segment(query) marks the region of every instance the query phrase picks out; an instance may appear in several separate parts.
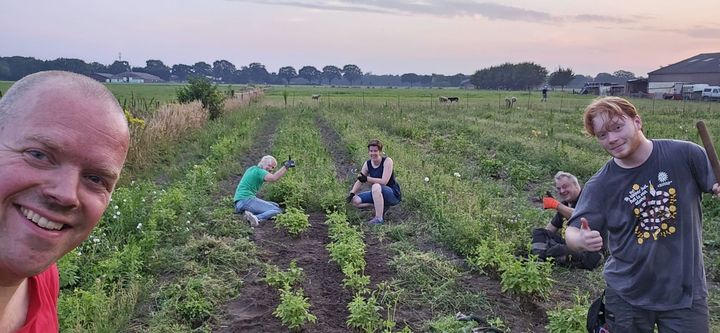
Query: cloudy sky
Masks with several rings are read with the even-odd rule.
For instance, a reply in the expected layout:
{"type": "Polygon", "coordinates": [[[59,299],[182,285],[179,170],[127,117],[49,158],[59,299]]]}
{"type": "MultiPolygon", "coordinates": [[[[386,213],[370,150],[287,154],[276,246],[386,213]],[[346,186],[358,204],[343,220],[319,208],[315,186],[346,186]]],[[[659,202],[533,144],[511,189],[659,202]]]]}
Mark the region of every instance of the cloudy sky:
{"type": "Polygon", "coordinates": [[[0,56],[29,56],[45,60],[66,57],[109,64],[121,57],[133,66],[144,67],[146,59],[160,59],[167,65],[226,59],[239,67],[254,62],[263,63],[269,71],[276,72],[279,67],[289,65],[294,67],[357,64],[365,73],[386,74],[419,73],[470,74],[479,69],[508,62],[532,61],[546,67],[551,72],[559,66],[570,67],[578,74],[592,75],[624,69],[645,76],[647,72],[701,53],[720,52],[720,26],[716,17],[720,10],[720,1],[615,0],[589,1],[565,0],[292,0],[37,0],[15,1],[5,0],[0,6],[0,56]]]}

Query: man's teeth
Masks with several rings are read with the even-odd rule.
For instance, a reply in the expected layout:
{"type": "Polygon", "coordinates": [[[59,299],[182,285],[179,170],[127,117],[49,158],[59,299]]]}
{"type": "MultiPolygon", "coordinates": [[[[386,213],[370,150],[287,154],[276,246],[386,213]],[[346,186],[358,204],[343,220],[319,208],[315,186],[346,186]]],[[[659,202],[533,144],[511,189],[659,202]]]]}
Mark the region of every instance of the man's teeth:
{"type": "Polygon", "coordinates": [[[58,223],[50,221],[36,213],[30,210],[25,208],[21,208],[22,213],[30,220],[39,226],[46,229],[57,230],[62,230],[63,224],[58,223]]]}

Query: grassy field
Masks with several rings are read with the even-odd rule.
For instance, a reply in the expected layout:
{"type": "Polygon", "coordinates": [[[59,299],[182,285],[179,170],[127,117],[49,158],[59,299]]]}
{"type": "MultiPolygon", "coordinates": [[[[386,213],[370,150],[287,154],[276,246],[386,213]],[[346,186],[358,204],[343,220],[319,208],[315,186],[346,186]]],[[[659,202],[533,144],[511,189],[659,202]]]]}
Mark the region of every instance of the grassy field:
{"type": "MultiPolygon", "coordinates": [[[[569,270],[538,262],[527,256],[532,229],[547,224],[553,212],[542,210],[538,198],[552,187],[552,176],[559,170],[569,171],[585,182],[609,157],[582,129],[582,110],[594,97],[550,92],[548,102],[540,102],[540,93],[446,89],[414,89],[272,86],[260,102],[238,109],[159,148],[153,165],[124,177],[101,223],[87,242],[61,260],[61,328],[68,332],[126,332],[287,331],[290,326],[310,332],[467,332],[477,324],[455,320],[456,312],[473,313],[503,332],[582,332],[587,305],[603,288],[602,271],[569,270]],[[293,209],[294,217],[310,216],[310,229],[293,236],[272,223],[252,229],[233,213],[232,195],[243,171],[265,154],[276,154],[280,163],[290,154],[298,165],[281,181],[266,185],[260,195],[293,209]],[[385,151],[395,162],[395,172],[403,190],[403,202],[388,212],[386,225],[371,227],[364,223],[370,214],[347,206],[344,199],[356,171],[367,158],[366,141],[375,137],[385,142],[385,151]],[[270,288],[267,283],[292,276],[293,283],[270,288]],[[459,103],[439,103],[438,96],[458,96],[459,103]],[[515,104],[507,108],[505,98],[516,97],[515,104]]],[[[693,124],[702,118],[714,134],[716,146],[720,144],[720,103],[632,100],[639,108],[648,137],[700,141],[693,124]]],[[[711,332],[720,332],[720,290],[720,199],[704,199],[704,246],[710,293],[711,332]]],[[[170,102],[177,85],[109,85],[119,99],[170,102]]]]}
{"type": "MultiPolygon", "coordinates": [[[[113,92],[121,105],[126,105],[134,103],[147,105],[156,108],[160,104],[168,103],[176,101],[176,91],[185,84],[174,83],[150,84],[133,84],[109,83],[105,85],[113,92]]],[[[246,88],[246,85],[219,85],[220,91],[226,91],[231,90],[240,91],[246,88]]],[[[0,81],[0,90],[4,94],[13,82],[9,81],[0,81]]]]}

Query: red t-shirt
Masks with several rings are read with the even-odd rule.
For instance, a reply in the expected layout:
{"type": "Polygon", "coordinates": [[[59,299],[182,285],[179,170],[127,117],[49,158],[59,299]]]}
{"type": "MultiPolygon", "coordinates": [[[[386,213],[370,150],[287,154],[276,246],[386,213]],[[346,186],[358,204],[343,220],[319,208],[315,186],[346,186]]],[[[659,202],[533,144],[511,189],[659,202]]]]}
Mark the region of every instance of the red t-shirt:
{"type": "Polygon", "coordinates": [[[28,290],[30,297],[25,325],[15,333],[36,333],[59,332],[59,326],[57,312],[57,303],[59,296],[59,273],[56,264],[52,264],[48,269],[41,273],[28,279],[28,290]]]}

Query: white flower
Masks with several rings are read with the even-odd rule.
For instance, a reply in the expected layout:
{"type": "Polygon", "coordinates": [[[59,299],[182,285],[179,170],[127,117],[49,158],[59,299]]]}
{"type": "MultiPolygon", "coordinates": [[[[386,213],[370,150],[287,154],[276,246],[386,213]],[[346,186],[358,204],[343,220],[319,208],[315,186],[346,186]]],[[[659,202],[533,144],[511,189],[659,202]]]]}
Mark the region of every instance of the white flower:
{"type": "Polygon", "coordinates": [[[141,224],[143,223],[139,223],[136,228],[139,230],[141,229],[143,225],[141,224]]]}
{"type": "Polygon", "coordinates": [[[457,172],[456,171],[453,175],[458,178],[459,178],[462,176],[457,172]]]}
{"type": "Polygon", "coordinates": [[[425,177],[424,180],[425,182],[429,182],[430,178],[429,180],[429,177],[425,177]]]}

